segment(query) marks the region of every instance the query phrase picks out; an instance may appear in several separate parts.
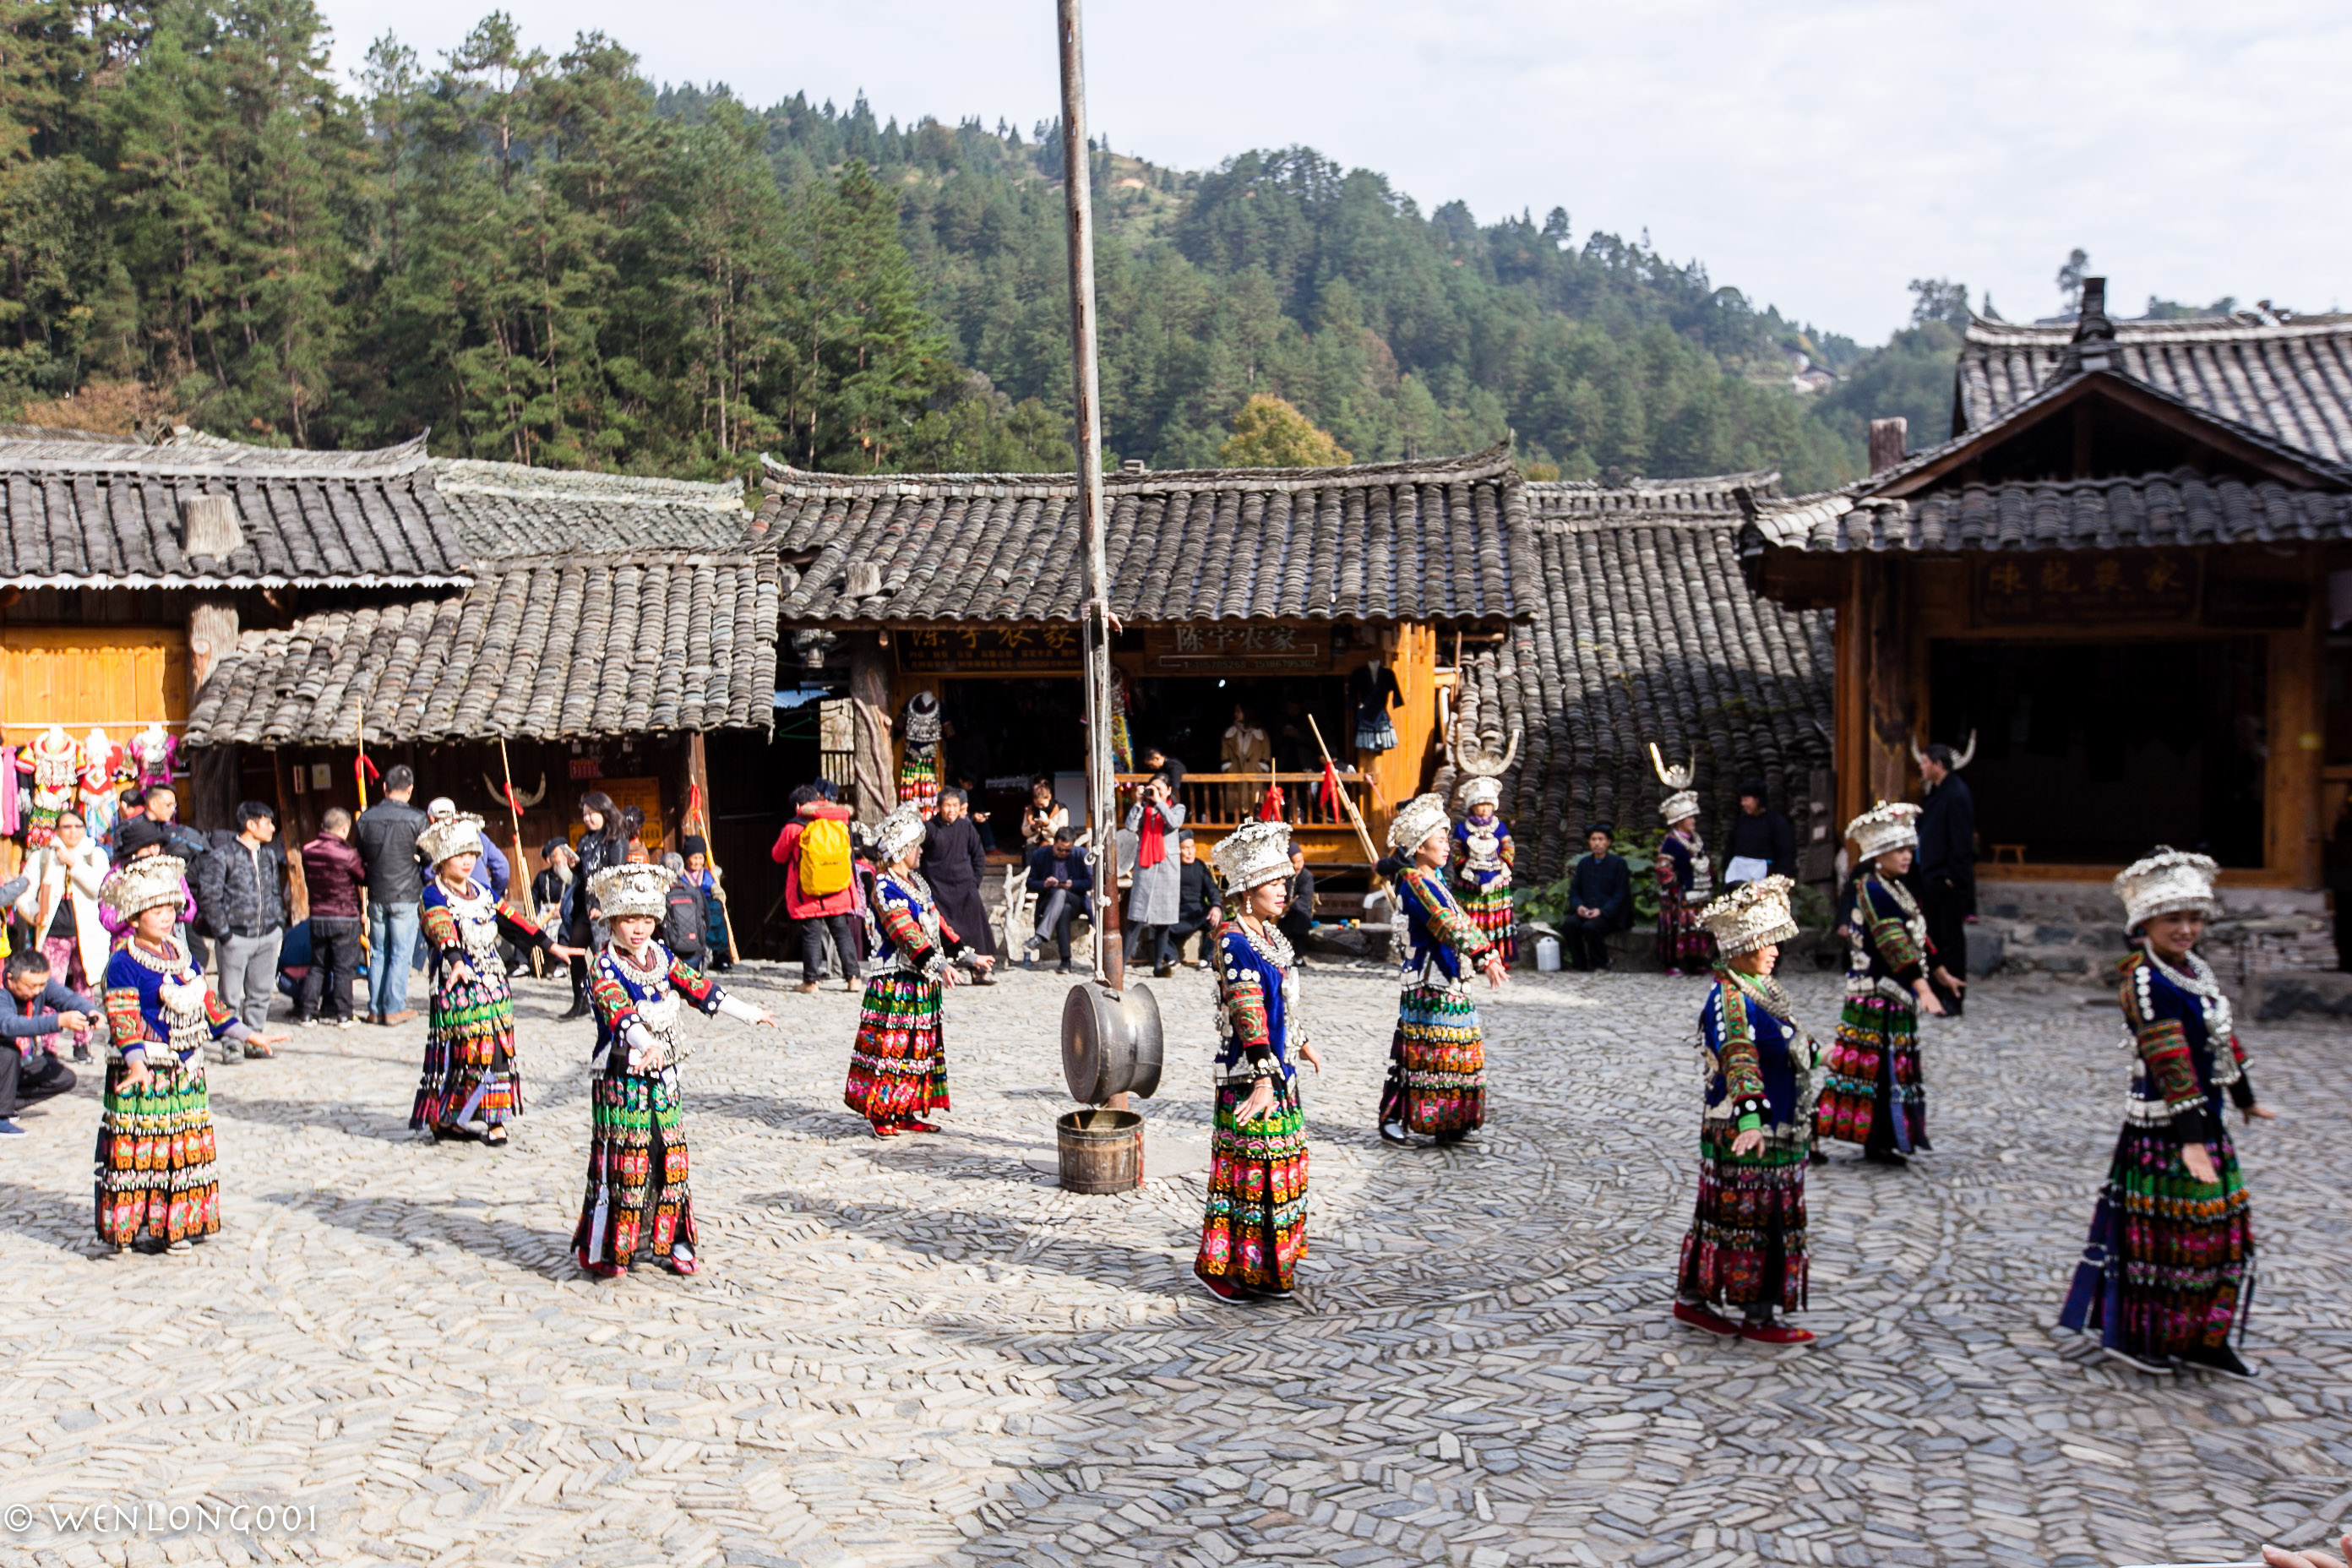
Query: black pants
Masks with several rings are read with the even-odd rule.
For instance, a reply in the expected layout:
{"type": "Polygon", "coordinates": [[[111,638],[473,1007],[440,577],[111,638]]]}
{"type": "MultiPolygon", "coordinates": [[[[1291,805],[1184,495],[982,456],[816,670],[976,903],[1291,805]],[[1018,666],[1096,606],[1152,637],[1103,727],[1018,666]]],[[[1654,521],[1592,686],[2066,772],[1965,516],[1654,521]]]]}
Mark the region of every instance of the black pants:
{"type": "Polygon", "coordinates": [[[1577,971],[1606,970],[1611,966],[1606,937],[1615,929],[1614,922],[1604,917],[1584,917],[1571,913],[1562,917],[1559,925],[1563,943],[1570,966],[1577,971]]]}
{"type": "Polygon", "coordinates": [[[353,1016],[352,990],[358,962],[362,922],[359,917],[329,917],[313,915],[309,921],[312,959],[298,988],[294,1005],[296,1020],[310,1018],[343,1019],[353,1016]]]}
{"type": "Polygon", "coordinates": [[[72,1090],[77,1076],[47,1049],[37,1051],[28,1058],[21,1055],[13,1039],[0,1040],[0,1119],[13,1118],[24,1105],[72,1090]]]}
{"type": "MultiPolygon", "coordinates": [[[[1194,936],[1209,930],[1210,921],[1206,914],[1189,919],[1181,919],[1170,929],[1168,946],[1171,958],[1181,959],[1184,943],[1194,936]]],[[[1204,941],[1202,956],[1204,961],[1210,958],[1209,944],[1204,941]]]]}
{"type": "Polygon", "coordinates": [[[1302,963],[1305,958],[1307,935],[1311,926],[1311,918],[1306,910],[1292,906],[1275,922],[1302,963]]]}
{"type": "Polygon", "coordinates": [[[1930,944],[1934,950],[1930,970],[1931,985],[1948,1016],[1958,1016],[1962,1007],[1962,995],[1934,981],[1933,969],[1937,966],[1948,971],[1955,978],[1967,979],[1966,916],[1972,900],[1971,885],[1942,879],[1926,881],[1919,890],[1930,944]]]}
{"type": "Polygon", "coordinates": [[[1172,927],[1167,924],[1145,924],[1132,925],[1129,930],[1125,951],[1129,961],[1135,963],[1149,942],[1154,967],[1165,967],[1173,965],[1174,952],[1170,934],[1172,927]]]}
{"type": "Polygon", "coordinates": [[[851,931],[852,918],[845,914],[805,917],[800,921],[803,963],[803,984],[816,984],[823,964],[826,937],[829,933],[845,979],[856,979],[856,963],[851,931]]]}

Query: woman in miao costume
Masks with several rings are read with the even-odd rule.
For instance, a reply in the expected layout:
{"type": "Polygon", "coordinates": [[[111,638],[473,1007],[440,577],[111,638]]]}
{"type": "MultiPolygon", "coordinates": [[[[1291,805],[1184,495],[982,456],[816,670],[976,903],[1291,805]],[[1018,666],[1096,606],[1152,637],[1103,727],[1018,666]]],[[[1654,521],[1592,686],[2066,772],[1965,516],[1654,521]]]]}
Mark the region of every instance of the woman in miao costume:
{"type": "Polygon", "coordinates": [[[1465,784],[1460,795],[1466,815],[1454,827],[1455,870],[1461,905],[1474,923],[1496,947],[1507,966],[1515,952],[1512,892],[1515,847],[1509,826],[1499,817],[1500,783],[1496,777],[1480,775],[1465,784]]]}
{"type": "Polygon", "coordinates": [[[1654,861],[1658,909],[1657,924],[1658,959],[1667,973],[1707,973],[1712,959],[1713,942],[1699,917],[1712,892],[1712,865],[1698,829],[1699,799],[1689,786],[1691,768],[1664,769],[1658,770],[1672,792],[1659,808],[1666,826],[1654,861]]]}
{"type": "MultiPolygon", "coordinates": [[[[845,1095],[845,1105],[870,1121],[877,1137],[938,1131],[921,1117],[930,1110],[950,1109],[942,1023],[943,987],[959,982],[955,963],[970,950],[943,921],[928,883],[915,868],[923,844],[926,822],[912,804],[900,805],[874,826],[871,841],[877,871],[870,904],[878,931],[876,971],[867,978],[845,1095]]],[[[983,956],[971,961],[983,970],[994,961],[983,956]]]]}
{"type": "Polygon", "coordinates": [[[1867,1161],[1902,1166],[1912,1152],[1930,1151],[1916,1022],[1921,1012],[1940,1016],[1944,1010],[1927,977],[1933,956],[1927,936],[1925,916],[1902,878],[1910,867],[1916,845],[1916,805],[1882,802],[1847,825],[1861,869],[1855,874],[1845,921],[1850,935],[1850,958],[1843,1005],[1817,1111],[1815,1137],[1861,1144],[1867,1161]]]}
{"type": "Polygon", "coordinates": [[[253,1033],[203,982],[200,968],[173,933],[185,894],[184,861],[163,854],[130,862],[105,879],[99,900],[127,929],[104,968],[102,1005],[112,1034],[95,1152],[95,1223],[100,1242],[177,1254],[221,1228],[215,1139],[205,1070],[205,1047],[218,1039],[273,1046],[288,1036],[253,1033]]]}
{"type": "Polygon", "coordinates": [[[1290,871],[1288,826],[1276,820],[1248,823],[1217,844],[1211,858],[1224,889],[1231,918],[1217,937],[1214,964],[1219,1043],[1213,1065],[1216,1105],[1206,1208],[1194,1272],[1206,1289],[1225,1301],[1292,1291],[1297,1262],[1305,1254],[1308,1161],[1296,1066],[1300,1059],[1320,1073],[1320,1061],[1302,1026],[1298,1006],[1296,955],[1276,923],[1285,910],[1290,871]]]}
{"type": "Polygon", "coordinates": [[[769,1012],[735,999],[656,940],[675,874],[664,866],[640,863],[605,868],[592,877],[588,890],[609,924],[610,937],[589,967],[588,989],[599,1032],[592,1069],[592,1119],[585,1197],[572,1245],[582,1268],[601,1278],[617,1277],[636,1261],[657,1260],[679,1276],[697,1273],[696,1228],[689,1185],[689,1150],[683,1130],[677,1027],[680,996],[706,1015],[723,1014],[756,1026],[776,1026],[769,1012]]]}
{"type": "Polygon", "coordinates": [[[430,953],[428,1036],[410,1124],[413,1131],[429,1131],[436,1142],[477,1137],[494,1148],[508,1143],[507,1122],[522,1110],[522,1087],[515,1040],[512,997],[499,942],[502,936],[520,949],[536,948],[566,962],[580,951],[553,942],[529,916],[492,893],[472,875],[480,855],[482,817],[461,813],[432,823],[417,836],[417,848],[433,868],[421,899],[420,925],[430,953]]]}
{"type": "Polygon", "coordinates": [[[1789,906],[1790,879],[1769,875],[1709,903],[1702,916],[1719,952],[1715,980],[1699,1018],[1706,1081],[1696,1214],[1681,1253],[1675,1319],[1708,1331],[1776,1344],[1806,1342],[1814,1336],[1780,1321],[1779,1314],[1807,1305],[1808,1263],[1804,1188],[1811,1135],[1818,1048],[1796,1021],[1791,999],[1773,974],[1780,945],[1799,934],[1789,906]]]}
{"type": "Polygon", "coordinates": [[[2211,968],[2194,949],[2219,907],[2212,889],[2218,865],[2205,856],[2160,847],[2115,879],[2138,951],[2121,963],[2119,997],[2129,1047],[2136,1052],[2124,1124],[2061,1322],[2066,1329],[2097,1331],[2107,1355],[2154,1373],[2190,1365],[2245,1377],[2254,1375],[2230,1342],[2234,1327],[2242,1342],[2255,1261],[2249,1205],[2222,1102],[2225,1093],[2249,1122],[2276,1115],[2257,1102],[2229,1004],[2211,968]]]}
{"type": "Polygon", "coordinates": [[[1393,888],[1407,923],[1409,945],[1401,977],[1399,1020],[1379,1114],[1381,1137],[1392,1142],[1409,1142],[1412,1133],[1433,1134],[1441,1142],[1454,1142],[1483,1124],[1485,1106],[1484,1038],[1465,980],[1472,972],[1484,972],[1494,987],[1503,984],[1507,973],[1501,953],[1470,920],[1448,889],[1445,872],[1453,826],[1441,796],[1424,794],[1401,807],[1389,830],[1389,845],[1402,860],[1393,888]]]}

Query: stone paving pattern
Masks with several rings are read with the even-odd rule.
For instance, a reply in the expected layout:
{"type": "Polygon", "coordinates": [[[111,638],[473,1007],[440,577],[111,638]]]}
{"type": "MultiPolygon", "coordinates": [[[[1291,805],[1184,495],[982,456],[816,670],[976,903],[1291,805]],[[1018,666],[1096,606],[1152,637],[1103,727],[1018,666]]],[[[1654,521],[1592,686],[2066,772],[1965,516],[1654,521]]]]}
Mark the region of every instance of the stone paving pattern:
{"type": "MultiPolygon", "coordinates": [[[[1394,994],[1382,971],[1317,967],[1305,998],[1332,1071],[1309,1088],[1313,1247],[1296,1301],[1226,1307],[1190,1284],[1202,1147],[1208,982],[1196,973],[1159,983],[1173,1062],[1152,1115],[1157,1175],[1126,1196],[1065,1194],[1043,1171],[1064,1097],[1052,1035],[1064,983],[1034,973],[949,997],[955,1108],[940,1138],[877,1142],[839,1104],[855,998],[790,995],[782,969],[738,981],[785,1023],[776,1034],[690,1016],[689,1121],[706,1270],[592,1283],[568,1257],[584,1156],[586,1026],[555,1022],[557,986],[522,983],[529,1110],[508,1152],[420,1142],[404,1127],[423,1028],[298,1031],[278,1059],[214,1069],[227,1228],[185,1259],[98,1254],[88,1211],[96,1075],[0,1148],[0,1253],[16,1326],[0,1387],[0,1503],[36,1506],[0,1534],[0,1562],[807,1564],[1233,1563],[2106,1564],[2242,1559],[2260,1541],[2318,1542],[2352,1509],[2352,1307],[2347,1307],[2341,1030],[2276,1025],[2249,1031],[2257,1082],[2284,1118],[2242,1138],[2263,1259],[2251,1350],[2263,1381],[2157,1380],[2103,1363],[2051,1326],[2116,1132],[2125,1068],[2116,1014],[2078,983],[1990,981],[1967,1020],[1928,1031],[1933,1154],[1905,1173],[1839,1163],[1812,1173],[1816,1345],[1779,1351],[1706,1339],[1665,1317],[1694,1183],[1696,980],[1522,974],[1487,1005],[1492,1121],[1473,1142],[1444,1152],[1382,1146],[1370,1125],[1394,994]],[[316,1533],[56,1531],[47,1506],[204,1500],[316,1506],[316,1533]]],[[[1795,980],[1814,1029],[1834,1021],[1831,978],[1795,980]]]]}

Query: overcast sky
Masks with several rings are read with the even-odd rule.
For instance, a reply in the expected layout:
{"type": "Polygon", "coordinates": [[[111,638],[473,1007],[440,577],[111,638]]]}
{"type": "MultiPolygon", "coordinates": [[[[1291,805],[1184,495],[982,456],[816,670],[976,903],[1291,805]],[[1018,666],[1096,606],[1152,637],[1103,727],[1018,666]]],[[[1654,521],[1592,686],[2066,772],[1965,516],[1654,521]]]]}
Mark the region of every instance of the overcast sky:
{"type": "MultiPolygon", "coordinates": [[[[1306,142],[1345,164],[1380,170],[1427,208],[1460,197],[1481,217],[1566,206],[1579,239],[1596,227],[1638,236],[1793,317],[1874,342],[1905,320],[1912,278],[1953,277],[2014,321],[2054,310],[2056,268],[2080,245],[2132,314],[2152,292],[2200,304],[2225,293],[2310,311],[2352,300],[2351,5],[2314,0],[1899,3],[1895,0],[1684,0],[1672,4],[1550,0],[1094,0],[1087,12],[1091,121],[1116,149],[1182,168],[1208,167],[1245,148],[1306,142]]],[[[880,116],[1034,123],[1057,107],[1051,0],[507,0],[529,40],[558,52],[579,29],[600,28],[638,53],[655,79],[725,82],[755,105],[802,90],[845,106],[862,88],[880,116]]],[[[387,28],[432,61],[462,37],[488,0],[323,0],[346,68],[387,28]]]]}

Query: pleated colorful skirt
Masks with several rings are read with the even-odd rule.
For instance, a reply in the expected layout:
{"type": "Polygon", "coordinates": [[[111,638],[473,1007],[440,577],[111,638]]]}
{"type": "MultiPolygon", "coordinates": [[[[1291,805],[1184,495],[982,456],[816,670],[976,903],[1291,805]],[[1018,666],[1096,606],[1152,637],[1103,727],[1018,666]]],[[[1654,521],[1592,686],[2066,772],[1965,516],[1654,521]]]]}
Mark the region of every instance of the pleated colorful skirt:
{"type": "Polygon", "coordinates": [[[1302,1106],[1294,1085],[1276,1078],[1274,1106],[1266,1115],[1244,1125],[1236,1113],[1252,1090],[1248,1082],[1218,1085],[1206,1206],[1194,1272],[1204,1280],[1223,1281],[1255,1293],[1286,1292],[1294,1289],[1296,1266],[1307,1250],[1307,1202],[1308,1163],[1302,1106]]]}
{"type": "Polygon", "coordinates": [[[519,1115],[522,1108],[520,1075],[516,1062],[511,995],[504,973],[492,968],[467,980],[444,980],[432,997],[427,1042],[410,1123],[411,1129],[452,1128],[477,1119],[494,1128],[519,1115]]]}
{"type": "Polygon", "coordinates": [[[942,982],[903,971],[889,971],[868,978],[844,1098],[848,1108],[879,1126],[918,1119],[929,1110],[950,1109],[941,1014],[942,982]]]}
{"type": "MultiPolygon", "coordinates": [[[[2224,1346],[2252,1301],[2254,1250],[2249,1201],[2232,1144],[2224,1130],[2210,1145],[2218,1181],[2203,1184],[2189,1174],[2177,1144],[2161,1127],[2127,1122],[2121,1135],[2060,1322],[2068,1329],[2099,1332],[2104,1345],[2146,1360],[2224,1346]]],[[[2211,1107],[2217,1127],[2221,1117],[2218,1098],[2211,1107]]]]}
{"type": "Polygon", "coordinates": [[[1835,1039],[1827,1055],[1825,1078],[1816,1113],[1815,1138],[1861,1144],[1869,1152],[1910,1153],[1933,1148],[1927,1138],[1925,1092],[1917,1039],[1916,1005],[1874,994],[1846,998],[1835,1039]]]}
{"type": "Polygon", "coordinates": [[[641,1258],[669,1263],[677,1246],[697,1243],[689,1182],[689,1150],[683,1131],[680,1085],[675,1068],[647,1075],[608,1067],[595,1076],[592,1088],[592,1121],[585,1196],[572,1246],[583,1268],[625,1268],[641,1258]]]}
{"type": "Polygon", "coordinates": [[[1438,986],[1412,985],[1401,991],[1399,1023],[1393,1038],[1390,1068],[1380,1107],[1381,1123],[1401,1122],[1412,1132],[1455,1136],[1481,1126],[1484,1119],[1485,1082],[1483,1037],[1475,1005],[1465,994],[1438,986]]]}
{"type": "Polygon", "coordinates": [[[1716,954],[1713,936],[1698,922],[1699,904],[1685,900],[1678,887],[1662,884],[1658,898],[1657,948],[1659,962],[1666,970],[1703,975],[1710,973],[1716,954]]]}
{"type": "Polygon", "coordinates": [[[1515,962],[1514,914],[1510,887],[1507,885],[1486,889],[1459,888],[1455,889],[1462,908],[1474,925],[1495,944],[1507,964],[1515,962]]]}
{"type": "Polygon", "coordinates": [[[178,1066],[169,1049],[156,1045],[148,1049],[166,1065],[150,1067],[152,1076],[143,1089],[124,1088],[125,1064],[118,1059],[109,1063],[95,1151],[95,1224],[100,1241],[125,1246],[142,1237],[165,1242],[215,1235],[221,1227],[215,1133],[202,1052],[178,1066]]]}
{"type": "Polygon", "coordinates": [[[1802,1309],[1807,1303],[1808,1261],[1804,1190],[1810,1139],[1769,1139],[1766,1147],[1750,1155],[1733,1154],[1734,1127],[1710,1122],[1702,1129],[1696,1213],[1681,1251],[1677,1292],[1683,1300],[1732,1307],[1769,1305],[1784,1310],[1802,1309]]]}

